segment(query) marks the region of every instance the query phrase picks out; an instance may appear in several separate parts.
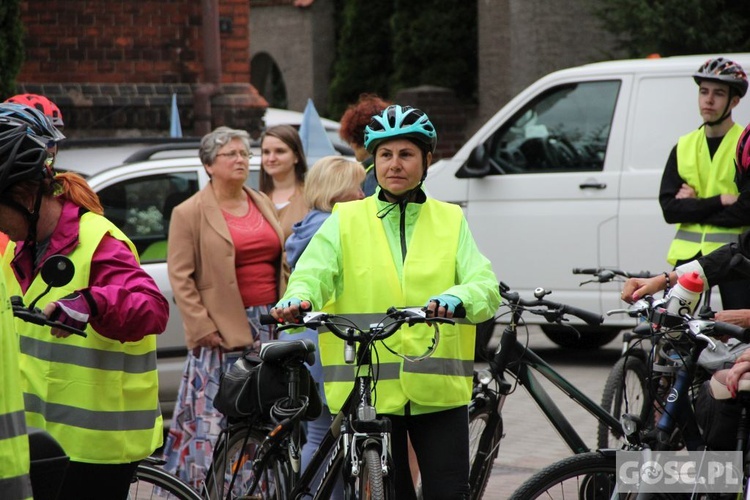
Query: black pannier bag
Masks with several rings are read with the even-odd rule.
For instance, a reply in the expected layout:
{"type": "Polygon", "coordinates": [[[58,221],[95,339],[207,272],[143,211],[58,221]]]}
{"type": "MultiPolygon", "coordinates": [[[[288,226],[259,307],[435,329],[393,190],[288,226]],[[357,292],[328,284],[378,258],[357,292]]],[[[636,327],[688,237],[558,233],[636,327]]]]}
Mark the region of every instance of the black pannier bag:
{"type": "MultiPolygon", "coordinates": [[[[228,417],[234,419],[260,419],[267,422],[271,421],[270,412],[273,405],[277,400],[287,397],[287,382],[284,368],[281,363],[264,361],[254,354],[247,353],[242,356],[221,375],[219,388],[214,399],[214,407],[228,417]]],[[[319,416],[322,410],[322,404],[316,386],[306,366],[300,365],[300,396],[306,396],[309,400],[308,408],[304,416],[304,420],[313,420],[319,416]]]]}

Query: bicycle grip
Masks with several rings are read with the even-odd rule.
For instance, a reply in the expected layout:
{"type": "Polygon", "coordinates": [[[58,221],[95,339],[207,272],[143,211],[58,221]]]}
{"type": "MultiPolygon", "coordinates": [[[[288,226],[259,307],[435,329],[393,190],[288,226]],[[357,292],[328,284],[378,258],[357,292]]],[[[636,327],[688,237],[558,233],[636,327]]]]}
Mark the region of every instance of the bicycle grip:
{"type": "Polygon", "coordinates": [[[455,309],[455,310],[453,314],[453,318],[465,318],[466,316],[466,310],[462,303],[455,309]]]}
{"type": "Polygon", "coordinates": [[[599,269],[597,268],[573,268],[572,271],[573,275],[574,274],[598,275],[599,269]]]}
{"type": "Polygon", "coordinates": [[[259,318],[259,321],[261,325],[276,325],[280,322],[271,315],[269,314],[261,314],[259,318]]]}
{"type": "Polygon", "coordinates": [[[744,343],[750,343],[750,330],[744,328],[733,324],[718,321],[714,323],[714,336],[726,335],[736,339],[744,343]]]}
{"type": "Polygon", "coordinates": [[[563,312],[569,314],[573,315],[579,318],[588,324],[594,326],[600,325],[604,320],[603,316],[600,314],[588,311],[573,306],[565,305],[563,307],[563,312]]]}

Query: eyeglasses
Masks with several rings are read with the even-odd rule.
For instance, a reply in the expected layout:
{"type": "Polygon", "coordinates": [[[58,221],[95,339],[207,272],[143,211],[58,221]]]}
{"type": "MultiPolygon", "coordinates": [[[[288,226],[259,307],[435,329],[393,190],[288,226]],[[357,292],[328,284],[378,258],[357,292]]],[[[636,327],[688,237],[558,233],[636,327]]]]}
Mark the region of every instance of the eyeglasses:
{"type": "Polygon", "coordinates": [[[243,149],[239,151],[233,151],[226,153],[217,153],[216,156],[219,157],[225,157],[229,159],[236,159],[238,156],[245,160],[252,158],[253,156],[252,152],[244,151],[243,149]]]}

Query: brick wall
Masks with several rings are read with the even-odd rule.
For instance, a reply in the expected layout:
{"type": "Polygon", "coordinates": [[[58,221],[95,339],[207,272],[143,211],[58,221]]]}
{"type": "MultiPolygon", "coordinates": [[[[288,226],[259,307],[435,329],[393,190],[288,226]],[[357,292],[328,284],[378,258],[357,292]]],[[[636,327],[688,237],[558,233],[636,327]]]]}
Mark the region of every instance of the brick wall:
{"type": "MultiPolygon", "coordinates": [[[[60,106],[66,119],[66,133],[81,136],[93,134],[114,135],[132,128],[144,135],[168,130],[169,105],[172,92],[177,93],[184,133],[190,134],[193,123],[193,96],[198,84],[205,83],[202,1],[198,0],[135,0],[130,2],[105,0],[35,0],[22,3],[22,17],[26,31],[26,59],[17,80],[19,92],[40,92],[52,99],[60,106]]],[[[218,0],[220,26],[221,82],[219,93],[212,98],[212,126],[225,125],[253,129],[267,104],[250,84],[249,0],[218,0]]]]}

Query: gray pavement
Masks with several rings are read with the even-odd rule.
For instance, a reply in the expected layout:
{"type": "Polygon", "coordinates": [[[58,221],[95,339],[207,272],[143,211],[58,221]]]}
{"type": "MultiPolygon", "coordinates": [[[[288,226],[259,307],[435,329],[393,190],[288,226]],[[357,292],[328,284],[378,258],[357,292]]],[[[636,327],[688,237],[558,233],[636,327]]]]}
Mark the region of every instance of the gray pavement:
{"type": "MultiPolygon", "coordinates": [[[[573,454],[568,448],[530,397],[524,388],[518,387],[516,391],[508,397],[503,408],[504,426],[504,437],[501,443],[498,457],[495,461],[484,499],[506,499],[519,486],[535,472],[548,465],[573,454]]],[[[621,342],[620,337],[601,349],[588,351],[574,351],[557,348],[538,328],[530,328],[529,346],[555,369],[593,400],[599,403],[605,381],[611,367],[619,357],[621,342]]],[[[544,386],[584,440],[590,447],[595,448],[597,423],[596,419],[544,379],[544,386]]],[[[496,344],[501,329],[498,325],[493,340],[496,344]]]]}

